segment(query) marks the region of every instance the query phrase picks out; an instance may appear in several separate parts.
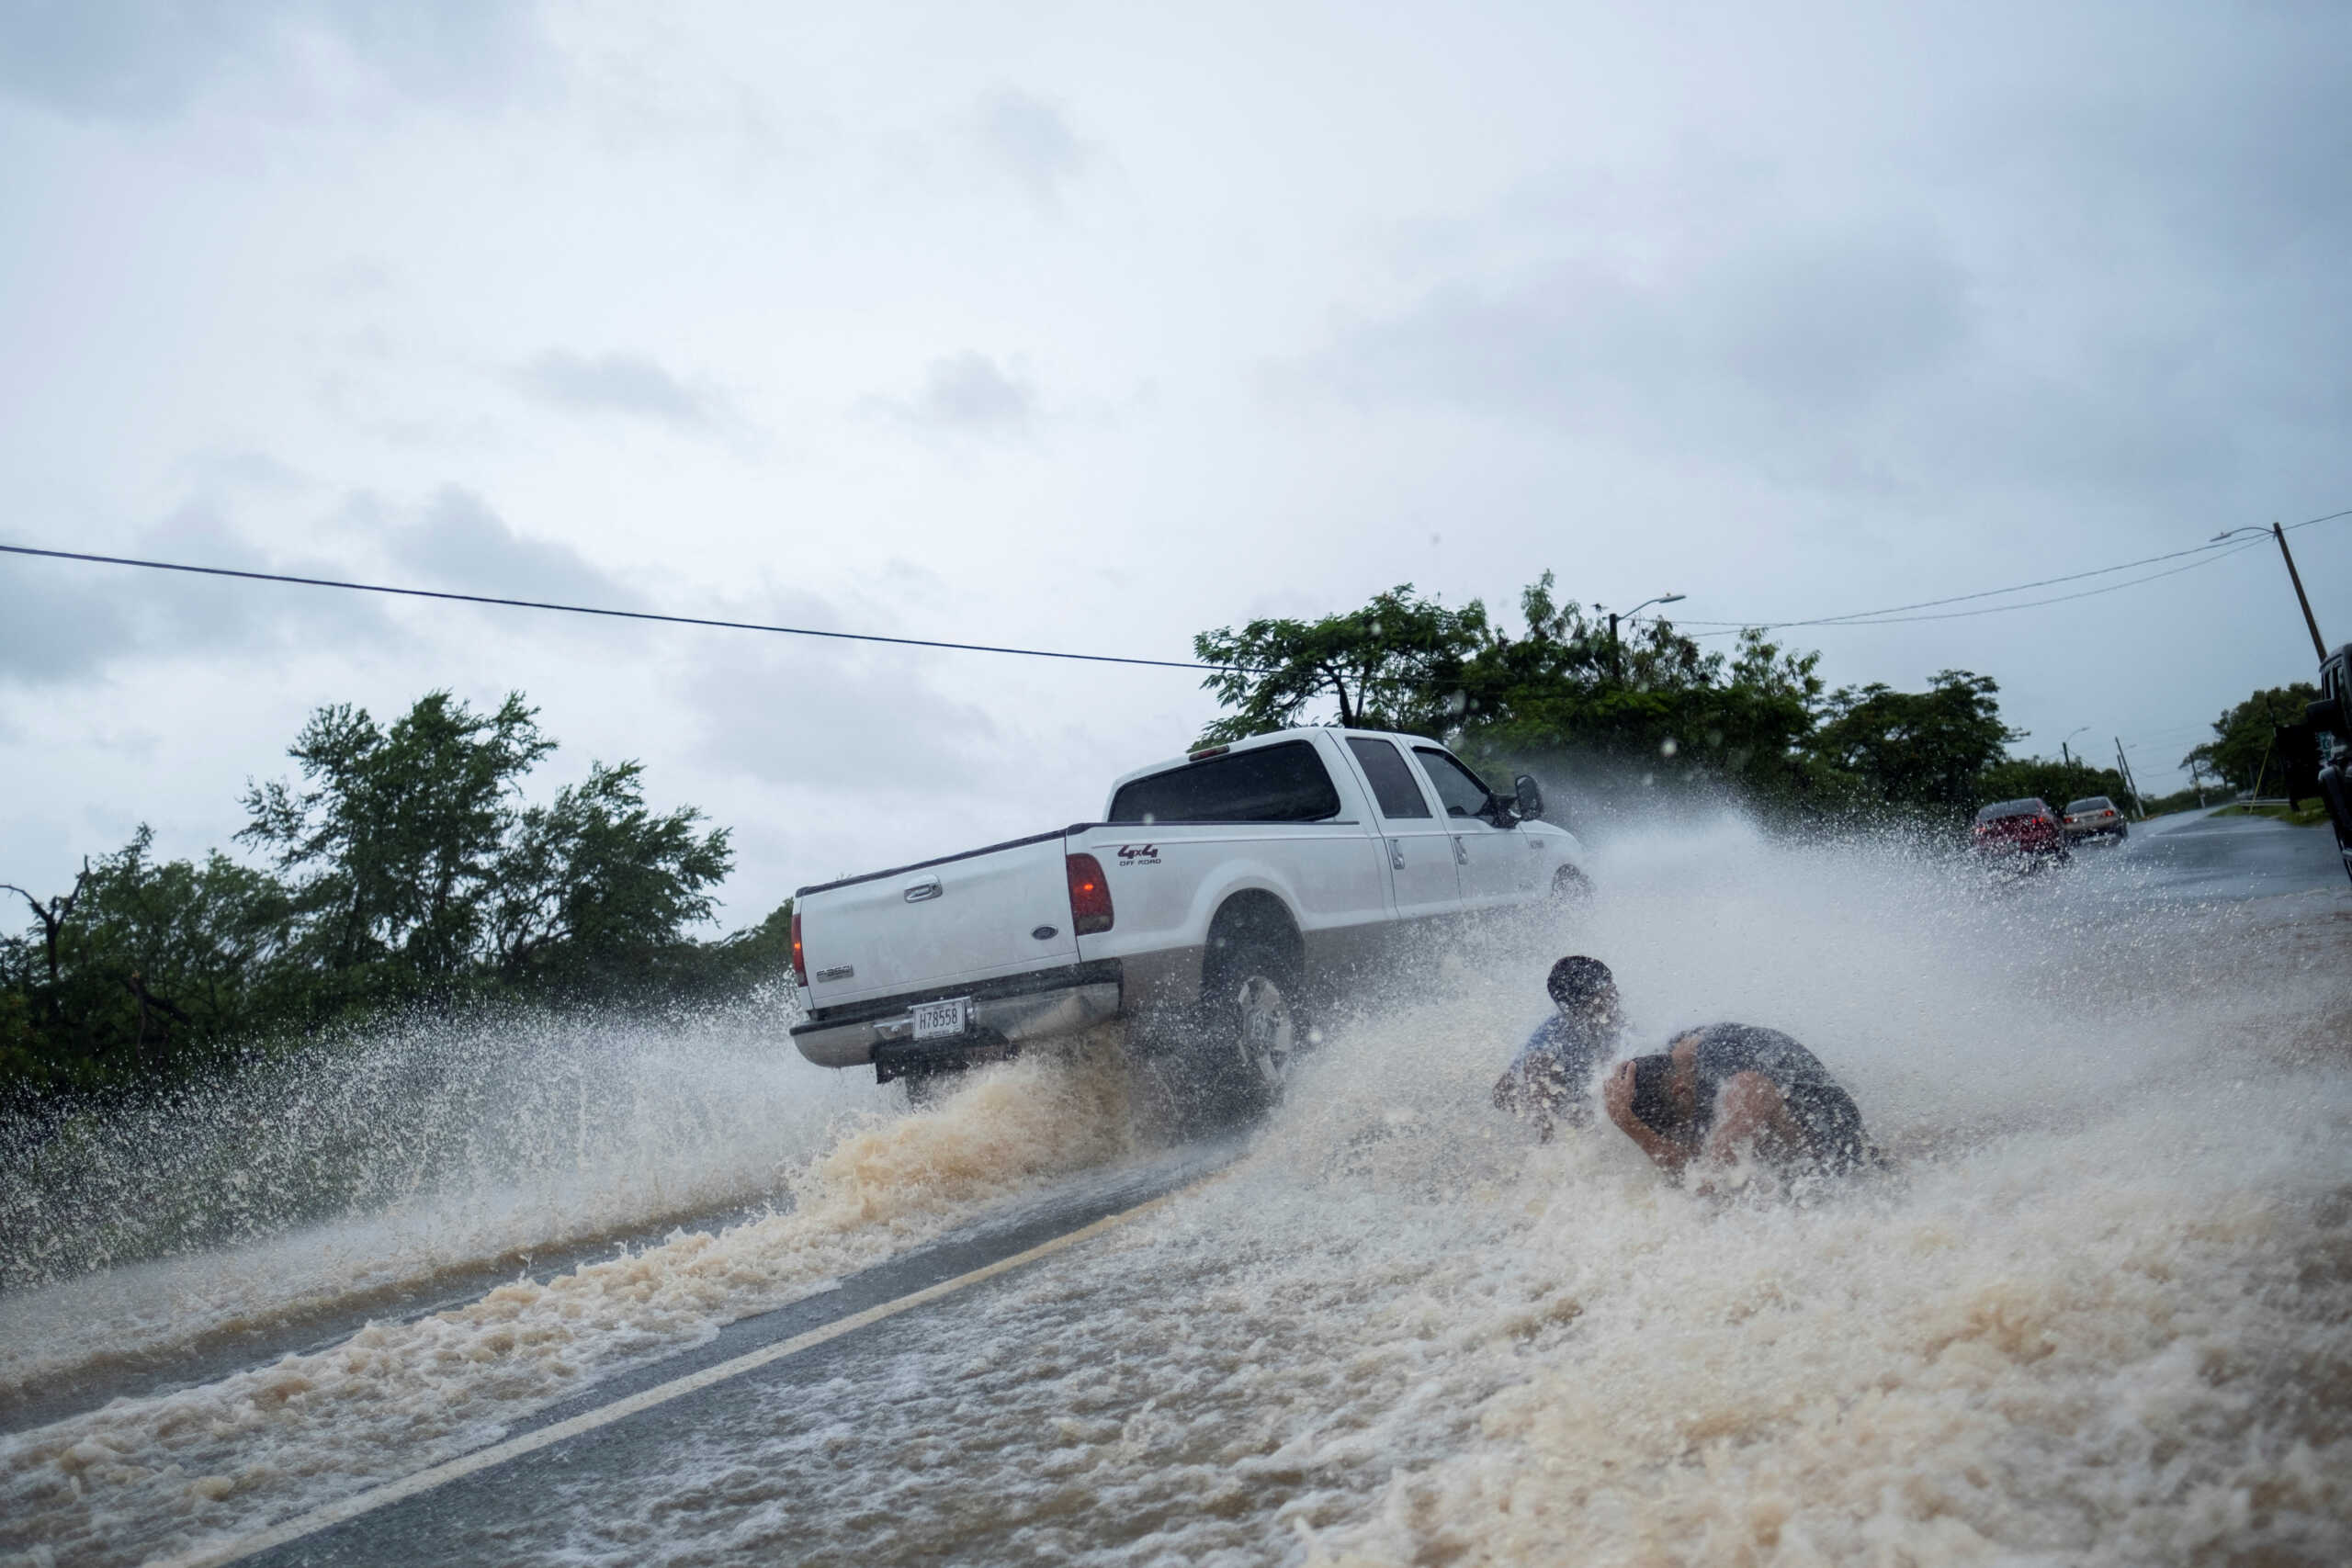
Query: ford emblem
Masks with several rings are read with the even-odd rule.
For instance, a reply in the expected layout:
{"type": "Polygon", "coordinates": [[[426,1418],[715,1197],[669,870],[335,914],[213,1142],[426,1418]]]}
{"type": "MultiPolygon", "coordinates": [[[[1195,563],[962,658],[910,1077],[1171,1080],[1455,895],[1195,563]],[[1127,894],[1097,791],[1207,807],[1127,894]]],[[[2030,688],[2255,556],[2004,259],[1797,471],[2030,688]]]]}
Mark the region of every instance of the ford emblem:
{"type": "Polygon", "coordinates": [[[1057,928],[1051,925],[1041,925],[1032,930],[1032,937],[1039,941],[1049,941],[1057,935],[1057,928]]]}

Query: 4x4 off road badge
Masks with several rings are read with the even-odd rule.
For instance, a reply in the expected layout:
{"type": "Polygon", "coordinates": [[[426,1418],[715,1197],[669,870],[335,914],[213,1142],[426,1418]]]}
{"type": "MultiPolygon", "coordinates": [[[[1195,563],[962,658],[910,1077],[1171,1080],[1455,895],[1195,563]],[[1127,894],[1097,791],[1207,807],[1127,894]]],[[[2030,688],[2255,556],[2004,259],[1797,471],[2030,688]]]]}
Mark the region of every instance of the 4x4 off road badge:
{"type": "Polygon", "coordinates": [[[1123,865],[1157,865],[1161,863],[1156,844],[1146,843],[1139,845],[1122,845],[1117,852],[1117,861],[1123,865]]]}

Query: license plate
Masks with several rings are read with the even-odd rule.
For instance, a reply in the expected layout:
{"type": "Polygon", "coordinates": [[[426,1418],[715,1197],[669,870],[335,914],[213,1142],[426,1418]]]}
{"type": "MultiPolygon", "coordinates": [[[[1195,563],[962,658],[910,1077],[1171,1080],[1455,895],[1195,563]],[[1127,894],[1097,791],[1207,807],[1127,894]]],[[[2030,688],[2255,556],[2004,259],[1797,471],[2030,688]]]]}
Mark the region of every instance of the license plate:
{"type": "Polygon", "coordinates": [[[911,1010],[913,1038],[918,1041],[952,1037],[967,1032],[970,998],[956,998],[917,1004],[911,1010]]]}

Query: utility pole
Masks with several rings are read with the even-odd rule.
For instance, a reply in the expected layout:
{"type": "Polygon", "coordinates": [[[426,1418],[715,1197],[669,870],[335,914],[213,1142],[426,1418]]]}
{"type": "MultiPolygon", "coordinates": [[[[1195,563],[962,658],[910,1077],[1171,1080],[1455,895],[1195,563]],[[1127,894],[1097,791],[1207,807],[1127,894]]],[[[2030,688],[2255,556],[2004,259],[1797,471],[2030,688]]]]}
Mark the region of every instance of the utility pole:
{"type": "MultiPolygon", "coordinates": [[[[2324,664],[2327,658],[2327,651],[2280,524],[2275,521],[2268,528],[2281,553],[2318,660],[2324,664]]],[[[2227,530],[2214,536],[2213,541],[2217,543],[2241,533],[2261,533],[2261,529],[2251,525],[2227,530]]]]}
{"type": "Polygon", "coordinates": [[[2327,651],[2280,525],[2274,521],[2272,532],[2284,559],[2314,648],[2316,656],[2323,664],[2326,660],[2327,651]]]}
{"type": "Polygon", "coordinates": [[[2115,744],[2120,773],[2123,778],[2127,789],[2132,795],[2140,818],[2143,822],[2146,818],[2144,801],[2132,776],[2120,737],[2115,737],[2115,744]]]}

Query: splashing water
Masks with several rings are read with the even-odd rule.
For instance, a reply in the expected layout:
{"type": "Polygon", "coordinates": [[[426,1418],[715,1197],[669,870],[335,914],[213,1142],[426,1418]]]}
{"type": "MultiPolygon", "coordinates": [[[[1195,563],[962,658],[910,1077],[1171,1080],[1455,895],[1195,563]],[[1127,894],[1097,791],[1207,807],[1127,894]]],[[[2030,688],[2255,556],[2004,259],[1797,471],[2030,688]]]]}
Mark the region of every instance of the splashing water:
{"type": "Polygon", "coordinates": [[[762,1203],[780,1194],[782,1172],[825,1141],[831,1122],[877,1102],[871,1085],[808,1068],[784,1040],[785,1013],[713,1014],[670,1028],[530,1018],[405,1027],[284,1062],[254,1064],[228,1080],[112,1117],[85,1116],[0,1161],[0,1408],[76,1373],[158,1363],[210,1342],[231,1347],[264,1330],[346,1310],[397,1311],[445,1283],[514,1272],[535,1256],[586,1249],[726,1207],[762,1203]],[[101,1344],[86,1331],[93,1320],[109,1325],[101,1344]]]}
{"type": "Polygon", "coordinates": [[[153,1531],[197,1522],[208,1535],[239,1510],[223,1506],[247,1493],[255,1509],[275,1511],[286,1491],[328,1495],[492,1440],[503,1423],[573,1391],[594,1376],[709,1338],[725,1324],[829,1287],[836,1277],[936,1234],[1042,1178],[1097,1164],[1127,1151],[1126,1075],[1116,1053],[1097,1048],[1068,1060],[1025,1060],[984,1076],[934,1110],[894,1118],[865,1118],[786,1178],[792,1207],[714,1233],[694,1232],[540,1282],[503,1284],[470,1304],[411,1322],[372,1324],[339,1346],[154,1398],[123,1401],[0,1444],[0,1547],[35,1547],[87,1561],[135,1560],[158,1549],[153,1531]]]}
{"type": "MultiPolygon", "coordinates": [[[[741,1389],[738,1415],[663,1447],[580,1456],[571,1481],[597,1504],[544,1540],[502,1540],[514,1561],[630,1563],[692,1558],[719,1538],[738,1555],[812,1562],[987,1559],[1648,1563],[2336,1562],[2352,1543],[2352,1066],[2342,896],[2197,907],[2091,876],[1992,886],[1898,847],[1778,845],[1728,820],[1613,847],[1587,915],[1456,961],[1436,991],[1343,1017],[1244,1162],[1143,1222],[828,1363],[821,1402],[786,1377],[741,1389]],[[1605,1127],[1539,1144],[1486,1105],[1492,1077],[1541,1010],[1543,967],[1566,946],[1615,968],[1645,1049],[1679,1025],[1734,1016],[1794,1032],[1850,1088],[1897,1172],[1805,1205],[1689,1194],[1605,1127]]],[[[117,1562],[253,1526],[462,1450],[605,1371],[670,1349],[1133,1146],[1126,1074],[1102,1050],[990,1071],[933,1112],[864,1121],[794,1166],[788,1212],[690,1236],[211,1383],[55,1424],[0,1444],[0,1549],[117,1562]]]]}

